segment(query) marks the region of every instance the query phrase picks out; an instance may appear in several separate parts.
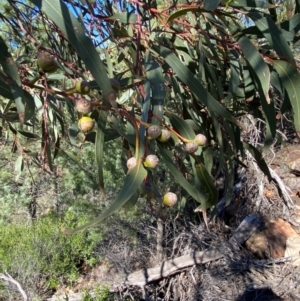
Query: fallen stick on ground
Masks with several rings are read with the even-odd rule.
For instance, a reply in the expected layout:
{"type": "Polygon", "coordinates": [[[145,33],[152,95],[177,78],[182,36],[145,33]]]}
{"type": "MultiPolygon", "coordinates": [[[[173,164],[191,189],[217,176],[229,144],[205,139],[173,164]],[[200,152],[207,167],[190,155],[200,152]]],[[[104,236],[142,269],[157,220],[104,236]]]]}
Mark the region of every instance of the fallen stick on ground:
{"type": "MultiPolygon", "coordinates": [[[[123,283],[116,283],[109,289],[111,293],[121,291],[127,288],[128,285],[137,286],[143,286],[150,282],[155,281],[174,274],[185,268],[187,268],[196,264],[202,264],[222,258],[225,255],[223,251],[227,248],[235,249],[239,247],[243,242],[247,240],[252,233],[260,226],[261,222],[259,218],[255,215],[248,215],[242,222],[236,230],[233,236],[225,243],[217,249],[210,249],[203,251],[195,251],[190,254],[165,261],[153,268],[145,269],[135,272],[127,276],[123,283]]],[[[67,295],[68,301],[77,301],[82,300],[83,293],[73,293],[67,295]]],[[[60,301],[62,297],[55,296],[46,300],[48,301],[60,301]]],[[[94,296],[94,292],[90,292],[90,296],[94,296]]]]}
{"type": "Polygon", "coordinates": [[[163,262],[157,266],[152,268],[144,269],[137,271],[127,276],[125,283],[127,285],[142,286],[154,281],[167,277],[176,273],[185,268],[192,266],[196,264],[202,264],[222,258],[225,254],[224,255],[224,251],[228,246],[232,249],[240,245],[247,240],[252,233],[260,226],[261,222],[257,216],[253,215],[248,215],[242,222],[236,230],[233,236],[223,245],[218,248],[210,249],[202,251],[194,251],[190,254],[178,257],[173,259],[167,260],[163,262]]]}
{"type": "Polygon", "coordinates": [[[19,282],[14,279],[6,272],[5,273],[5,274],[0,273],[0,279],[2,279],[15,285],[16,285],[23,298],[24,301],[27,301],[28,299],[28,298],[25,292],[21,286],[19,282]]]}

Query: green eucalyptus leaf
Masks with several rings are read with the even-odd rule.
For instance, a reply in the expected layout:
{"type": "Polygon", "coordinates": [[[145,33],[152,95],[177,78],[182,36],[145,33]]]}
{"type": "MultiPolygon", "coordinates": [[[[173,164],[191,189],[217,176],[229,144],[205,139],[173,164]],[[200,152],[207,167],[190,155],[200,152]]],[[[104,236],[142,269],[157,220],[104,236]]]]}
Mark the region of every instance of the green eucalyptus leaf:
{"type": "Polygon", "coordinates": [[[0,63],[7,77],[7,82],[6,82],[9,86],[11,90],[16,105],[19,118],[21,125],[26,122],[25,117],[25,106],[23,102],[24,96],[20,77],[19,76],[17,67],[13,59],[3,38],[0,35],[0,63]]]}
{"type": "Polygon", "coordinates": [[[134,207],[138,201],[140,193],[139,192],[138,190],[137,192],[133,194],[130,198],[122,207],[123,210],[127,211],[134,207]]]}
{"type": "MultiPolygon", "coordinates": [[[[98,125],[96,131],[95,150],[95,156],[97,165],[98,175],[99,187],[102,189],[104,189],[104,177],[103,172],[104,148],[104,138],[105,136],[104,131],[100,125],[99,127],[99,118],[98,121],[98,125]]],[[[103,127],[106,124],[102,124],[103,127]]]]}
{"type": "Polygon", "coordinates": [[[1,76],[1,73],[0,76],[0,95],[4,97],[5,98],[12,100],[14,100],[14,97],[10,88],[10,87],[5,81],[4,77],[1,76]]]}
{"type": "Polygon", "coordinates": [[[204,0],[203,3],[203,5],[204,9],[209,11],[211,10],[215,10],[218,6],[220,4],[221,0],[204,0]]]}
{"type": "Polygon", "coordinates": [[[181,9],[171,14],[168,19],[167,22],[168,23],[172,22],[175,19],[184,15],[185,15],[190,12],[196,13],[200,12],[204,12],[206,11],[199,6],[195,7],[192,7],[181,9]]]}
{"type": "Polygon", "coordinates": [[[207,195],[206,201],[203,203],[201,203],[201,209],[204,211],[210,208],[215,205],[218,199],[218,192],[214,184],[213,180],[211,176],[207,170],[204,164],[200,163],[195,163],[196,175],[195,175],[198,179],[205,191],[207,195]]]}
{"type": "Polygon", "coordinates": [[[243,142],[243,147],[251,153],[251,154],[255,159],[257,164],[263,172],[268,178],[269,181],[272,181],[272,177],[270,173],[270,171],[267,164],[264,159],[262,154],[259,150],[249,143],[243,142]]]}
{"type": "Polygon", "coordinates": [[[65,150],[62,148],[60,148],[59,151],[70,159],[75,163],[85,172],[91,176],[94,177],[94,174],[90,171],[85,168],[80,162],[80,159],[76,156],[70,152],[65,150]]]}
{"type": "Polygon", "coordinates": [[[133,12],[122,12],[120,13],[116,13],[111,16],[106,18],[106,20],[117,21],[123,24],[127,24],[137,22],[137,14],[133,12]]]}
{"type": "Polygon", "coordinates": [[[15,171],[17,174],[15,180],[17,182],[24,168],[24,162],[23,157],[22,155],[18,157],[15,163],[15,171]]]}
{"type": "Polygon", "coordinates": [[[147,172],[140,161],[138,163],[133,169],[129,170],[124,180],[123,186],[113,203],[98,217],[92,221],[84,225],[73,230],[65,230],[65,232],[69,234],[73,234],[86,229],[90,227],[94,226],[105,219],[110,216],[117,211],[129,201],[132,200],[133,194],[134,196],[147,175],[147,172]]]}
{"type": "Polygon", "coordinates": [[[276,53],[280,58],[285,58],[283,59],[288,60],[292,63],[296,63],[295,62],[294,56],[281,30],[280,29],[269,16],[262,17],[261,13],[250,12],[248,15],[255,23],[263,35],[267,40],[276,53]]]}
{"type": "Polygon", "coordinates": [[[53,172],[54,170],[53,165],[53,161],[51,153],[51,146],[50,139],[47,139],[45,143],[46,143],[46,151],[47,159],[49,167],[49,169],[53,172]]]}
{"type": "Polygon", "coordinates": [[[163,117],[164,109],[164,103],[165,93],[164,80],[163,71],[159,64],[154,60],[149,52],[147,52],[146,57],[145,64],[146,74],[148,79],[150,83],[151,91],[151,99],[152,111],[154,116],[151,121],[151,124],[161,125],[161,121],[163,117]]]}
{"type": "Polygon", "coordinates": [[[97,83],[103,91],[104,95],[108,93],[112,90],[110,82],[107,75],[106,70],[104,65],[100,59],[100,56],[89,37],[88,36],[85,31],[84,25],[80,21],[80,19],[77,19],[62,0],[29,0],[41,9],[60,29],[75,49],[82,60],[90,71],[97,83]]]}
{"type": "Polygon", "coordinates": [[[54,152],[53,159],[54,161],[57,156],[59,152],[60,146],[60,137],[58,136],[55,143],[55,147],[54,152]]]}
{"type": "Polygon", "coordinates": [[[181,172],[178,168],[174,163],[171,157],[171,152],[165,150],[162,146],[158,144],[158,146],[159,152],[164,162],[171,173],[180,186],[186,190],[188,194],[192,197],[202,205],[205,206],[207,198],[205,189],[204,188],[198,187],[197,188],[190,184],[185,178],[181,172]]]}
{"type": "Polygon", "coordinates": [[[166,110],[166,115],[169,117],[170,121],[177,132],[186,139],[189,140],[193,140],[195,137],[196,136],[194,131],[193,131],[192,127],[190,127],[189,123],[179,117],[171,112],[167,111],[166,110]]]}
{"type": "Polygon", "coordinates": [[[289,97],[289,100],[292,106],[293,110],[294,118],[294,122],[297,133],[300,134],[300,84],[299,86],[300,80],[300,76],[296,66],[286,61],[280,60],[274,60],[274,67],[279,75],[282,84],[285,90],[289,97]]]}
{"type": "Polygon", "coordinates": [[[242,49],[245,58],[251,69],[251,72],[254,77],[260,93],[260,97],[262,106],[266,119],[267,130],[266,132],[265,149],[269,148],[272,144],[276,134],[276,123],[274,103],[271,100],[268,93],[270,85],[270,71],[268,65],[264,61],[254,45],[252,43],[246,36],[242,36],[238,41],[242,49]]]}
{"type": "Polygon", "coordinates": [[[76,123],[75,123],[71,125],[69,129],[69,136],[70,142],[73,146],[77,146],[77,143],[76,138],[79,132],[78,124],[76,123]]]}
{"type": "Polygon", "coordinates": [[[230,121],[238,125],[239,125],[238,121],[215,99],[209,94],[207,90],[189,69],[185,66],[182,63],[171,50],[167,48],[162,46],[158,46],[154,45],[152,48],[156,53],[160,54],[173,69],[182,82],[188,86],[198,99],[203,104],[208,107],[208,109],[213,111],[217,114],[230,121]]]}
{"type": "Polygon", "coordinates": [[[245,7],[254,8],[267,8],[265,9],[271,8],[276,6],[272,4],[263,0],[221,0],[221,3],[226,4],[230,5],[228,6],[236,7],[247,8],[245,7]]]}
{"type": "Polygon", "coordinates": [[[17,131],[23,136],[28,138],[32,138],[36,139],[34,138],[39,138],[39,136],[33,133],[25,131],[19,130],[17,131]]]}

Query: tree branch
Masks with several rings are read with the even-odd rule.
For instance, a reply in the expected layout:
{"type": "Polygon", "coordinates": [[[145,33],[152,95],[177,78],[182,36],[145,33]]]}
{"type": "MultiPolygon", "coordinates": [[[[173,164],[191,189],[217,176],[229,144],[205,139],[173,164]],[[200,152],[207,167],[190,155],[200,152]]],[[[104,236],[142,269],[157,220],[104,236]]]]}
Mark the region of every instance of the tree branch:
{"type": "Polygon", "coordinates": [[[18,289],[22,296],[24,301],[27,301],[28,299],[28,298],[25,292],[22,288],[18,281],[14,280],[7,272],[4,273],[7,275],[5,275],[1,273],[0,274],[0,279],[2,279],[11,283],[17,286],[18,289]]]}

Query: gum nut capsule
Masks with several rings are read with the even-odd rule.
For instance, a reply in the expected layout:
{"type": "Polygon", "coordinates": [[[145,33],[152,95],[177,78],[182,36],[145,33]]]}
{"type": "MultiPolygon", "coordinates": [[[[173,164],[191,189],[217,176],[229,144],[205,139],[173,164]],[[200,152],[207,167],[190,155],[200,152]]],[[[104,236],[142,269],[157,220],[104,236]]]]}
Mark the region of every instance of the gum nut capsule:
{"type": "Polygon", "coordinates": [[[90,86],[88,82],[86,81],[77,81],[76,84],[76,92],[83,95],[89,94],[90,90],[90,86]]]}
{"type": "Polygon", "coordinates": [[[148,155],[145,160],[144,162],[144,166],[149,168],[152,169],[153,169],[158,165],[159,161],[158,157],[155,155],[148,155]]]}
{"type": "Polygon", "coordinates": [[[57,63],[53,55],[49,54],[49,53],[44,51],[40,51],[37,56],[37,63],[40,68],[45,72],[55,72],[57,69],[57,63]]]}
{"type": "Polygon", "coordinates": [[[127,167],[129,170],[134,168],[136,166],[137,162],[137,161],[136,157],[132,157],[128,159],[127,162],[127,167]]]}
{"type": "Polygon", "coordinates": [[[162,131],[159,126],[155,125],[150,126],[147,130],[147,136],[149,140],[155,139],[159,137],[161,135],[162,131]]]}
{"type": "Polygon", "coordinates": [[[197,144],[199,146],[203,146],[207,143],[207,139],[205,135],[201,134],[198,134],[194,139],[194,140],[197,144]]]}
{"type": "Polygon", "coordinates": [[[168,207],[172,207],[176,204],[178,199],[176,194],[172,192],[169,192],[165,194],[163,198],[163,204],[168,207]]]}
{"type": "Polygon", "coordinates": [[[185,148],[188,153],[195,153],[198,149],[198,145],[195,141],[191,141],[187,143],[186,142],[185,148]]]}
{"type": "Polygon", "coordinates": [[[139,190],[141,194],[146,195],[144,194],[149,194],[153,192],[153,187],[152,183],[148,181],[145,181],[141,183],[139,190]]]}
{"type": "Polygon", "coordinates": [[[157,139],[162,142],[166,142],[170,139],[171,135],[171,132],[170,131],[166,129],[162,129],[161,132],[161,134],[157,139]]]}
{"type": "Polygon", "coordinates": [[[78,122],[78,126],[80,130],[84,133],[87,133],[93,130],[95,123],[93,119],[89,117],[85,116],[83,116],[78,122]]]}
{"type": "Polygon", "coordinates": [[[76,110],[84,115],[85,115],[89,114],[92,110],[92,103],[86,99],[85,98],[81,98],[76,101],[76,110]]]}

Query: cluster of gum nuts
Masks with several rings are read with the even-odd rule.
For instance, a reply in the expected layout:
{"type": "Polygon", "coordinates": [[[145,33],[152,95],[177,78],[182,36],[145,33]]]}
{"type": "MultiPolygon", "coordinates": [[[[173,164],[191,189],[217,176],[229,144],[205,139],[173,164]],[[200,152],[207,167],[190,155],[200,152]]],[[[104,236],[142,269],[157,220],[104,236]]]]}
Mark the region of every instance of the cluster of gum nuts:
{"type": "MultiPolygon", "coordinates": [[[[149,140],[156,139],[161,142],[167,142],[171,138],[171,134],[169,130],[165,129],[161,129],[158,125],[151,125],[147,130],[147,137],[149,140]]],[[[197,134],[194,139],[185,143],[185,148],[188,153],[193,153],[197,151],[199,146],[203,146],[206,144],[207,140],[206,136],[202,134],[197,134]]],[[[176,204],[178,199],[176,194],[172,192],[167,192],[163,197],[163,204],[167,207],[172,207],[176,204]]],[[[153,169],[158,165],[159,159],[156,155],[150,154],[144,159],[143,164],[146,168],[153,169]]],[[[137,157],[132,157],[127,160],[127,167],[129,170],[134,168],[137,163],[137,157]]]]}
{"type": "MultiPolygon", "coordinates": [[[[76,109],[82,116],[78,122],[78,127],[83,133],[87,133],[93,130],[95,122],[92,118],[87,115],[93,111],[93,107],[91,102],[84,98],[80,98],[76,100],[76,109]]],[[[31,82],[33,83],[40,78],[41,75],[45,73],[53,73],[58,69],[58,65],[56,60],[52,54],[42,50],[38,52],[37,59],[37,63],[40,69],[39,70],[40,75],[34,80],[31,82]]],[[[75,86],[64,91],[66,94],[70,95],[76,93],[81,95],[85,95],[89,94],[90,90],[90,86],[88,82],[83,80],[84,81],[76,81],[75,86]]]]}

